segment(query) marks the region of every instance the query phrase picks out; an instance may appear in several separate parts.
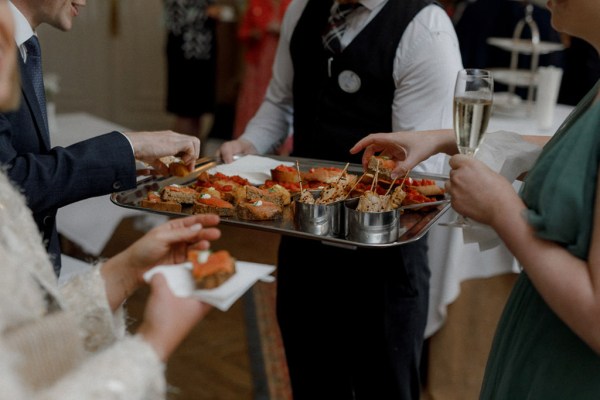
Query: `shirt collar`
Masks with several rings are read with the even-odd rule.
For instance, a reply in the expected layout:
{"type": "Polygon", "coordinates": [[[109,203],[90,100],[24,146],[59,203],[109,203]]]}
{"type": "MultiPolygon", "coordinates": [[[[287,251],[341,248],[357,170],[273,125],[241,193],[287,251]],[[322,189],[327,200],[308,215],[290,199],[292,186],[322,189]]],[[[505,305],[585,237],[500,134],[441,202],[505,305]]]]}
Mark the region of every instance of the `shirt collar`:
{"type": "Polygon", "coordinates": [[[360,0],[359,3],[363,6],[371,11],[377,7],[382,3],[386,2],[388,0],[360,0]]]}
{"type": "MultiPolygon", "coordinates": [[[[13,18],[15,25],[15,39],[17,46],[21,49],[24,43],[35,34],[35,33],[31,26],[23,14],[19,11],[17,7],[15,6],[9,1],[9,7],[12,12],[13,18]]],[[[23,50],[20,51],[23,52],[23,50]]]]}

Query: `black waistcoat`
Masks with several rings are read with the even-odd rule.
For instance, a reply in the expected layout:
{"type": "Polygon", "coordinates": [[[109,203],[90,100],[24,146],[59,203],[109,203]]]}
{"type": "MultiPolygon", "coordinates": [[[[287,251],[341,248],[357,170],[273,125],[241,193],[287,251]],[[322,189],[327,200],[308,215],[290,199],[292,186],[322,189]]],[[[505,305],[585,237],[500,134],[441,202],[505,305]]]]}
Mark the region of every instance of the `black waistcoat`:
{"type": "MultiPolygon", "coordinates": [[[[294,71],[293,91],[294,103],[294,156],[360,163],[360,155],[350,157],[349,150],[359,139],[371,133],[391,131],[393,98],[395,87],[393,79],[393,64],[399,42],[407,26],[418,12],[433,1],[429,0],[389,0],[383,8],[339,55],[333,55],[323,48],[321,37],[325,29],[333,0],[309,0],[292,36],[290,48],[294,71]],[[344,70],[346,75],[359,76],[360,84],[358,90],[352,93],[342,90],[339,84],[339,76],[344,70]]],[[[356,89],[356,80],[350,80],[350,89],[356,89]]]]}

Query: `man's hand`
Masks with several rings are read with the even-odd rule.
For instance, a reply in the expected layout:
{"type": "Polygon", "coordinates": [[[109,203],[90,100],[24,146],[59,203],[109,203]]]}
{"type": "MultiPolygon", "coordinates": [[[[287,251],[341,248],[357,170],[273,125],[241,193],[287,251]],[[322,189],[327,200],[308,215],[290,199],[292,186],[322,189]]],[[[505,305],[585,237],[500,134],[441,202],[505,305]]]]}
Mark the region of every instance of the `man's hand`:
{"type": "Polygon", "coordinates": [[[222,159],[226,163],[230,163],[234,160],[234,156],[237,155],[256,154],[258,153],[255,147],[249,142],[245,140],[241,139],[236,139],[238,140],[229,141],[222,144],[216,155],[222,159]]]}
{"type": "Polygon", "coordinates": [[[160,157],[171,156],[179,156],[190,172],[195,166],[195,164],[200,154],[200,142],[198,138],[192,136],[176,133],[172,131],[157,131],[155,132],[129,132],[125,134],[132,143],[135,158],[153,166],[161,174],[168,174],[168,169],[165,164],[160,161],[160,157]]]}

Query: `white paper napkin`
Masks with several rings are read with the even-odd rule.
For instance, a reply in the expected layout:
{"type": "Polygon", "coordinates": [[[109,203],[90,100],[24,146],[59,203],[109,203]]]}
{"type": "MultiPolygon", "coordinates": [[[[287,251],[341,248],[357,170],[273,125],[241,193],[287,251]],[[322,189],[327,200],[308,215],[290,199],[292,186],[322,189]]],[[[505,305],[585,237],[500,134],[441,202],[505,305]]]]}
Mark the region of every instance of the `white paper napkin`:
{"type": "Polygon", "coordinates": [[[270,275],[275,269],[275,266],[241,261],[236,261],[236,273],[220,286],[214,289],[197,290],[191,273],[192,263],[186,263],[171,265],[163,265],[155,267],[148,271],[144,274],[144,278],[148,283],[155,273],[163,273],[171,290],[176,296],[183,297],[193,297],[212,305],[222,311],[226,311],[249,289],[259,280],[266,282],[272,282],[276,279],[270,275]]]}
{"type": "MultiPolygon", "coordinates": [[[[505,131],[486,133],[475,156],[475,158],[483,162],[489,167],[503,176],[510,182],[514,182],[517,177],[531,168],[537,159],[542,149],[541,147],[526,141],[517,133],[505,131]]],[[[500,239],[493,229],[486,225],[469,220],[471,227],[463,228],[463,239],[465,243],[470,243],[477,242],[481,251],[495,247],[501,243],[500,239]]]]}
{"type": "Polygon", "coordinates": [[[290,166],[294,166],[294,162],[287,162],[266,157],[253,155],[246,155],[231,163],[219,165],[207,171],[211,174],[218,172],[228,175],[237,175],[248,180],[252,185],[262,185],[267,179],[271,179],[271,175],[270,170],[282,164],[290,166]]]}

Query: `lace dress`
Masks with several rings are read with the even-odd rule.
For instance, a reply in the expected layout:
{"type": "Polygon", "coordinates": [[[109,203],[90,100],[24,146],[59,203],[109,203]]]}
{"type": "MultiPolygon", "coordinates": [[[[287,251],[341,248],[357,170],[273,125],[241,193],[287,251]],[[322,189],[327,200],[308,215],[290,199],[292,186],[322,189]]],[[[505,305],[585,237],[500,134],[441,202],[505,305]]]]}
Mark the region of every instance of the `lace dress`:
{"type": "Polygon", "coordinates": [[[59,289],[52,267],[29,209],[25,205],[24,198],[14,190],[4,173],[0,171],[0,272],[0,371],[1,379],[0,400],[72,399],[76,400],[95,399],[152,400],[165,398],[164,367],[150,346],[139,338],[125,334],[123,310],[112,315],[105,294],[104,285],[97,267],[90,272],[75,278],[59,289]]]}
{"type": "Polygon", "coordinates": [[[199,117],[203,114],[214,112],[216,96],[216,21],[206,14],[207,7],[215,2],[211,0],[164,0],[165,22],[168,34],[166,50],[168,78],[167,87],[167,111],[179,116],[188,117],[199,117]]]}

